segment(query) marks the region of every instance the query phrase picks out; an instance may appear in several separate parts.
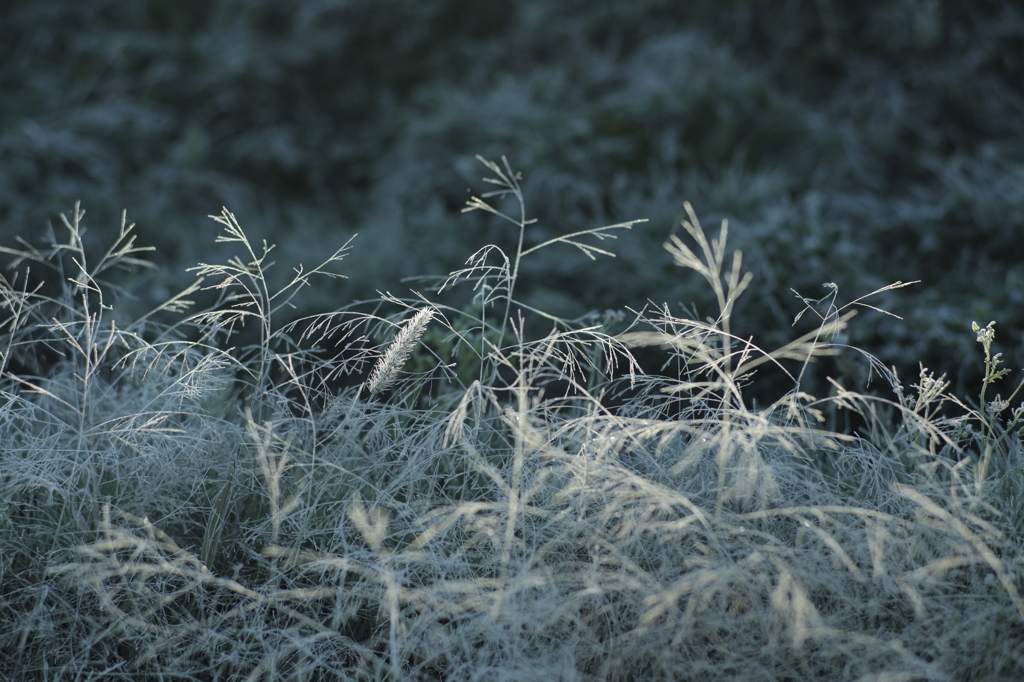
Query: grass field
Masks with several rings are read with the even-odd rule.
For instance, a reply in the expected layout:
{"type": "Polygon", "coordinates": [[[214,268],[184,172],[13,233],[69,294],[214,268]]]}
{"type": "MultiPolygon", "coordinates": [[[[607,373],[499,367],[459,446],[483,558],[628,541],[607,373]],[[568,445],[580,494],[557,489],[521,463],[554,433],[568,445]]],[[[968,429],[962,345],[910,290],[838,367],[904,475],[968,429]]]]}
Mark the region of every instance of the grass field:
{"type": "MultiPolygon", "coordinates": [[[[234,254],[206,216],[229,206],[254,244],[276,243],[269,287],[285,286],[293,263],[320,263],[322,247],[355,239],[341,279],[322,279],[276,316],[279,325],[387,291],[406,292],[402,278],[450,272],[483,243],[514,253],[518,234],[482,213],[459,216],[479,177],[474,155],[508,156],[528,173],[522,189],[530,211],[529,244],[635,218],[649,219],[614,246],[619,257],[594,264],[576,249],[543,249],[522,261],[516,299],[563,318],[664,301],[693,310],[687,317],[717,317],[717,300],[699,276],[673,266],[662,245],[679,227],[685,199],[709,226],[730,220],[730,245],[743,251],[755,282],[738,301],[733,332],[771,349],[786,344],[799,306],[790,289],[816,300],[834,282],[847,302],[901,279],[922,284],[879,294],[870,300],[904,319],[872,314],[848,328],[848,342],[881,358],[905,377],[917,376],[919,362],[948,378],[958,396],[978,396],[982,375],[969,322],[998,320],[998,345],[1013,369],[1024,366],[1024,140],[1024,5],[1018,0],[786,0],[518,0],[515,4],[454,0],[147,0],[126,5],[122,0],[5,0],[0,12],[0,246],[45,242],[46,229],[78,201],[88,208],[89,246],[101,250],[115,239],[125,207],[159,269],[140,270],[117,279],[140,300],[119,306],[125,326],[192,282],[187,269],[200,260],[224,262],[234,254]]],[[[867,364],[854,357],[828,374],[859,391],[867,364]]],[[[821,363],[804,374],[802,385],[819,397],[830,391],[821,363]]],[[[813,326],[809,312],[796,329],[801,335],[813,326]]]]}
{"type": "Polygon", "coordinates": [[[719,311],[703,320],[656,300],[567,321],[523,304],[516,296],[522,267],[539,249],[583,252],[600,263],[630,237],[633,221],[532,243],[519,175],[503,160],[483,162],[490,190],[466,204],[512,234],[513,250],[485,246],[449,277],[419,283],[407,299],[388,294],[294,321],[288,308],[322,277],[342,276],[359,249],[345,244],[277,291],[269,289],[270,247],[253,244],[229,210],[215,217],[233,259],[195,267],[196,284],[138,319],[125,319],[119,269],[147,266],[128,223],[101,260],[87,260],[79,208],[66,216],[53,245],[2,245],[16,267],[0,283],[3,326],[0,349],[0,678],[7,680],[766,680],[991,680],[1024,679],[1024,457],[1018,433],[1024,406],[992,347],[997,327],[962,322],[986,376],[980,397],[956,397],[942,376],[898,377],[886,363],[843,345],[859,311],[872,311],[872,297],[807,299],[804,315],[821,321],[780,348],[765,349],[732,332],[734,304],[757,281],[746,276],[741,254],[728,248],[728,226],[706,232],[690,205],[679,231],[665,244],[676,265],[705,279],[719,311]],[[869,358],[874,392],[833,381],[826,396],[809,395],[801,381],[810,363],[846,354],[869,358]],[[768,385],[778,396],[755,406],[748,391],[768,385]]]}

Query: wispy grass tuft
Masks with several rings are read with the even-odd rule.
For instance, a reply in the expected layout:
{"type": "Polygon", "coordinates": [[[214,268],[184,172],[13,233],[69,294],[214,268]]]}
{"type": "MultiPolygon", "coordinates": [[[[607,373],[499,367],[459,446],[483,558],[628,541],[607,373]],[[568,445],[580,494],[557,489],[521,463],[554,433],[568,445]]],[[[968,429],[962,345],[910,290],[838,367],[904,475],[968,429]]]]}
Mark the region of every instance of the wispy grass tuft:
{"type": "Polygon", "coordinates": [[[0,671],[5,679],[368,680],[1007,680],[1024,676],[1024,451],[1017,436],[1022,411],[992,392],[1003,378],[992,325],[973,329],[983,347],[986,381],[977,408],[950,393],[948,381],[924,368],[910,387],[875,357],[870,366],[889,383],[891,396],[856,392],[833,379],[830,396],[812,396],[801,381],[805,366],[845,350],[852,306],[874,311],[863,296],[843,305],[834,286],[824,301],[800,298],[799,304],[820,314],[819,326],[772,351],[739,334],[737,299],[756,285],[729,244],[726,224],[710,240],[688,203],[682,236],[665,244],[676,265],[697,272],[713,290],[719,312],[702,320],[661,303],[565,320],[516,299],[520,264],[538,249],[572,247],[599,258],[612,254],[591,244],[634,225],[624,223],[530,244],[520,176],[504,161],[484,164],[499,192],[469,202],[518,228],[515,254],[486,246],[431,293],[403,299],[389,295],[280,325],[278,312],[314,273],[332,274],[345,248],[277,293],[267,283],[269,245],[256,250],[230,212],[217,218],[243,256],[199,267],[204,280],[137,320],[122,321],[116,289],[97,276],[118,264],[137,265],[129,227],[101,263],[86,265],[79,208],[65,224],[71,238],[47,249],[9,249],[20,269],[1,281],[0,554],[0,671]],[[182,308],[212,280],[221,297],[210,309],[189,315],[182,308]],[[758,406],[748,397],[754,381],[776,381],[782,388],[774,402],[758,406]],[[255,345],[235,347],[242,323],[257,324],[255,345]],[[57,282],[38,283],[28,264],[57,273],[57,282]],[[836,428],[834,414],[853,415],[856,428],[836,428]],[[453,299],[464,283],[473,289],[469,303],[453,299]]]}

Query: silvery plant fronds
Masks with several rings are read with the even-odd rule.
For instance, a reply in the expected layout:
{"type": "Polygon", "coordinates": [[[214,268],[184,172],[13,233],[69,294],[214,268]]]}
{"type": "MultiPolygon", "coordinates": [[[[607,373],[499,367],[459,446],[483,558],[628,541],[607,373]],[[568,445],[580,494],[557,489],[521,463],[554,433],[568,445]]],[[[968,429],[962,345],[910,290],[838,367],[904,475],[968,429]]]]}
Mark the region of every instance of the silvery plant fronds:
{"type": "Polygon", "coordinates": [[[375,395],[384,391],[393,383],[407,360],[412,349],[420,339],[435,312],[433,308],[428,307],[421,310],[406,323],[395,337],[373,369],[366,384],[366,388],[371,396],[375,395]]]}

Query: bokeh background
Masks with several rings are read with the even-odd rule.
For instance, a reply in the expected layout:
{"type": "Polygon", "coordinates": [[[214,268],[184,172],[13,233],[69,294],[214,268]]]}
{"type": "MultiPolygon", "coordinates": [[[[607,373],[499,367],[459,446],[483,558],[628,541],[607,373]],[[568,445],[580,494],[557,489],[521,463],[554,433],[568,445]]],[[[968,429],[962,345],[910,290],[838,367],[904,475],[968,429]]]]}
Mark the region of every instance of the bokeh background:
{"type": "MultiPolygon", "coordinates": [[[[904,320],[867,311],[854,320],[850,339],[913,381],[920,363],[949,375],[960,395],[978,395],[982,354],[969,325],[997,320],[997,347],[1015,372],[1024,363],[1024,5],[1012,0],[772,0],[518,0],[514,2],[467,0],[7,0],[0,4],[0,246],[15,246],[16,236],[42,245],[77,200],[87,209],[88,243],[99,256],[112,242],[124,210],[162,269],[121,275],[141,311],[192,281],[185,267],[227,256],[210,215],[230,208],[250,235],[273,243],[282,282],[299,261],[310,267],[358,232],[343,270],[348,280],[327,280],[300,296],[294,316],[333,309],[381,290],[401,294],[426,285],[403,277],[446,274],[487,242],[514,247],[513,228],[481,213],[459,214],[468,196],[486,189],[475,156],[506,157],[524,176],[528,213],[539,220],[526,235],[529,243],[617,221],[649,219],[610,245],[619,257],[594,263],[568,247],[548,248],[525,262],[518,292],[538,307],[566,317],[653,301],[703,316],[717,314],[709,289],[698,277],[674,267],[662,244],[678,227],[687,199],[712,234],[723,217],[755,280],[737,310],[734,331],[770,349],[814,324],[809,315],[791,327],[803,304],[793,295],[824,296],[823,282],[838,284],[840,305],[898,280],[923,282],[868,299],[904,320]]],[[[846,363],[849,382],[863,380],[862,369],[846,363]]]]}

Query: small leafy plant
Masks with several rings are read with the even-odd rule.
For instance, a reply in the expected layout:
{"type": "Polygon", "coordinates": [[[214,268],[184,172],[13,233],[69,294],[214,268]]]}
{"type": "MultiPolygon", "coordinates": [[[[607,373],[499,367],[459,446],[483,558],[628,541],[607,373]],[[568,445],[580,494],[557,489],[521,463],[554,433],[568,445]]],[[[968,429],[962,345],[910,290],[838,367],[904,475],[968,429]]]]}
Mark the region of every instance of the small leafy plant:
{"type": "MultiPolygon", "coordinates": [[[[1020,432],[1019,427],[1024,416],[1024,404],[1011,409],[1012,403],[1024,385],[1023,379],[1005,400],[998,394],[990,401],[986,401],[988,387],[1011,372],[1008,368],[998,368],[1002,361],[1002,353],[992,355],[991,347],[995,337],[994,320],[982,329],[976,322],[972,322],[972,329],[977,335],[977,341],[982,344],[985,356],[984,365],[985,370],[979,399],[977,416],[981,429],[979,444],[982,450],[981,457],[981,465],[978,473],[979,483],[985,478],[997,453],[1007,453],[1007,445],[1011,438],[1014,445],[1009,451],[1017,455],[1019,461],[1021,453],[1020,432]],[[1005,424],[999,424],[1000,416],[1010,408],[1010,416],[1005,424]]],[[[1008,472],[1004,476],[1024,471],[1020,463],[1014,469],[1008,472]]]]}

